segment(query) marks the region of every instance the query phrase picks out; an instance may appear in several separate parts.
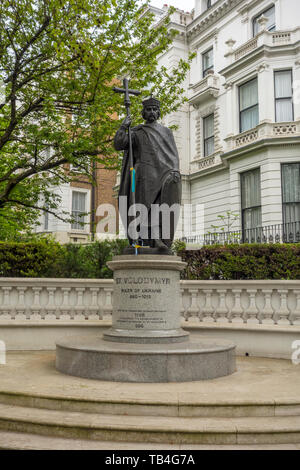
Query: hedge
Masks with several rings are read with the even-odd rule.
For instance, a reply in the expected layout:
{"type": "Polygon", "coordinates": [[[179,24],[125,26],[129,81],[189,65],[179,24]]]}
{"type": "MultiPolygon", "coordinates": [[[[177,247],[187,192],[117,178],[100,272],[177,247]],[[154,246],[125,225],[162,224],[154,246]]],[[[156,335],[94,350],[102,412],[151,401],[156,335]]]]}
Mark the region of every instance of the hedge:
{"type": "MultiPolygon", "coordinates": [[[[123,249],[127,244],[127,240],[121,240],[97,242],[87,245],[73,244],[61,245],[49,238],[25,243],[5,242],[0,242],[0,277],[45,277],[68,278],[112,278],[112,273],[105,264],[115,255],[121,254],[123,249]]],[[[182,279],[219,280],[300,279],[300,244],[241,244],[243,245],[207,246],[197,250],[184,250],[182,245],[177,246],[177,252],[188,265],[182,274],[182,279]]]]}
{"type": "Polygon", "coordinates": [[[223,246],[217,245],[209,246],[205,246],[197,250],[184,250],[180,252],[182,259],[189,264],[182,275],[182,279],[217,280],[243,280],[282,279],[288,280],[295,279],[300,279],[300,244],[233,244],[223,246]]]}
{"type": "Polygon", "coordinates": [[[114,255],[121,254],[124,247],[128,244],[127,240],[123,240],[96,242],[90,245],[70,244],[62,245],[50,239],[42,239],[37,241],[32,241],[24,243],[8,242],[0,242],[0,277],[44,277],[67,278],[112,278],[112,271],[105,265],[114,255]]]}
{"type": "Polygon", "coordinates": [[[0,242],[0,277],[51,277],[51,275],[55,273],[55,268],[54,266],[57,260],[61,258],[61,248],[59,244],[46,239],[42,240],[26,242],[0,242]]]}

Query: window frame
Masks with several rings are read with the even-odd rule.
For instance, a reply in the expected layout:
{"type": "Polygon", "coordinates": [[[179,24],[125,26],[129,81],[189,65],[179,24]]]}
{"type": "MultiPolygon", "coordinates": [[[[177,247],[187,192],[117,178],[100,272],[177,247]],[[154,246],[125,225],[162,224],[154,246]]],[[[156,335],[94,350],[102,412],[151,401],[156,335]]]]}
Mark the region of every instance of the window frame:
{"type": "Polygon", "coordinates": [[[255,21],[256,21],[269,10],[273,8],[274,8],[274,25],[272,25],[272,27],[267,29],[267,31],[276,31],[276,8],[274,3],[268,7],[266,8],[254,17],[252,19],[252,36],[254,37],[260,32],[258,31],[255,35],[254,27],[255,29],[255,21]]]}
{"type": "Polygon", "coordinates": [[[213,139],[213,144],[215,144],[215,135],[214,116],[214,112],[208,115],[203,117],[202,119],[203,129],[203,156],[206,157],[211,155],[214,153],[214,149],[212,153],[208,154],[206,154],[206,142],[211,139],[213,139]],[[205,120],[212,116],[213,118],[213,135],[209,137],[205,138],[205,120]]]}
{"type": "Polygon", "coordinates": [[[240,190],[241,212],[241,221],[242,237],[243,241],[244,241],[246,237],[245,236],[247,230],[253,230],[255,234],[255,240],[257,239],[260,234],[260,231],[261,225],[257,227],[253,227],[247,228],[245,226],[245,217],[244,215],[247,210],[251,209],[251,210],[260,208],[260,219],[262,215],[261,184],[261,167],[257,167],[240,173],[240,190]],[[247,174],[248,173],[257,171],[257,169],[259,173],[260,189],[260,205],[257,205],[244,208],[243,205],[243,175],[247,174]]]}
{"type": "Polygon", "coordinates": [[[214,49],[212,45],[211,47],[201,54],[202,58],[202,78],[204,79],[206,76],[208,71],[210,70],[214,71],[214,49]],[[213,62],[212,66],[209,67],[205,69],[204,66],[204,56],[208,53],[210,52],[211,50],[213,54],[213,62]]]}
{"type": "Polygon", "coordinates": [[[258,77],[256,76],[251,79],[245,82],[241,83],[238,87],[238,98],[239,118],[239,133],[241,133],[249,131],[254,128],[259,124],[259,111],[258,82],[258,77]],[[253,81],[256,80],[257,82],[257,104],[250,106],[249,107],[242,110],[241,109],[241,87],[253,81]],[[257,105],[258,113],[258,120],[257,125],[253,127],[246,130],[242,130],[242,122],[241,118],[242,112],[246,111],[252,108],[256,107],[257,105]]]}
{"type": "Polygon", "coordinates": [[[299,172],[300,170],[300,161],[298,162],[289,162],[281,163],[281,169],[280,167],[281,173],[281,191],[282,211],[282,219],[283,225],[287,225],[285,224],[296,222],[300,222],[300,221],[286,221],[285,218],[285,212],[284,210],[285,206],[293,204],[299,204],[300,206],[300,202],[296,201],[292,202],[284,202],[284,193],[283,188],[284,186],[283,167],[289,165],[298,165],[299,167],[299,172]]]}
{"type": "Polygon", "coordinates": [[[49,231],[49,212],[45,211],[44,212],[44,231],[49,231]]]}
{"type": "Polygon", "coordinates": [[[79,229],[78,227],[74,227],[74,225],[79,223],[76,221],[75,223],[71,223],[71,231],[76,231],[87,232],[86,225],[88,225],[87,221],[87,217],[88,209],[87,210],[88,202],[88,190],[83,190],[80,188],[73,187],[71,191],[71,214],[73,218],[73,212],[79,212],[82,214],[84,214],[82,222],[85,224],[83,225],[79,225],[79,229]],[[85,210],[84,212],[78,211],[74,211],[73,208],[73,195],[76,191],[76,193],[84,194],[85,196],[85,210]]]}
{"type": "Polygon", "coordinates": [[[273,71],[274,91],[274,96],[275,116],[275,122],[287,122],[285,121],[278,121],[277,118],[277,109],[276,105],[277,101],[290,99],[291,100],[292,108],[292,121],[286,121],[289,122],[293,122],[295,118],[294,115],[294,111],[293,92],[293,71],[292,67],[287,69],[281,69],[275,70],[273,71]],[[276,98],[276,81],[275,79],[276,73],[281,72],[288,72],[288,70],[291,74],[291,95],[290,97],[286,97],[276,98]]]}

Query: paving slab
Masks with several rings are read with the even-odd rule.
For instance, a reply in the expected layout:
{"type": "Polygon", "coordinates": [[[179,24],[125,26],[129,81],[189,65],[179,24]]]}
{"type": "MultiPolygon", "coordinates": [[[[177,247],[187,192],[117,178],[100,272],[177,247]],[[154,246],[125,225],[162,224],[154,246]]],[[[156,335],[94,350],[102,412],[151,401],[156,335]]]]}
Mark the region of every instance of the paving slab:
{"type": "Polygon", "coordinates": [[[7,363],[0,366],[0,392],[7,392],[15,394],[29,394],[33,396],[43,396],[49,398],[64,398],[78,400],[87,400],[96,401],[105,400],[111,403],[115,402],[144,404],[169,405],[218,405],[222,404],[233,405],[241,404],[260,405],[300,405],[300,365],[293,365],[290,360],[246,357],[237,357],[237,371],[229,376],[203,381],[179,383],[138,383],[110,382],[86,379],[65,375],[55,370],[55,352],[39,351],[27,352],[7,352],[7,363]]]}

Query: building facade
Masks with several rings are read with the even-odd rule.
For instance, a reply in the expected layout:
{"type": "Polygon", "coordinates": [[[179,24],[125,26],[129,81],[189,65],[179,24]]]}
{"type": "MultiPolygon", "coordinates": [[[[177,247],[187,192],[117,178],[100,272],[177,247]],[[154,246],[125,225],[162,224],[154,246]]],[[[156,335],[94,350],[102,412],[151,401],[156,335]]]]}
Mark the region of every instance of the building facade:
{"type": "Polygon", "coordinates": [[[98,207],[105,208],[105,204],[109,204],[117,210],[117,201],[114,189],[116,183],[117,171],[106,169],[97,164],[97,166],[94,170],[94,175],[95,185],[88,181],[88,178],[81,174],[79,168],[73,168],[68,164],[65,169],[66,172],[72,172],[72,181],[69,183],[62,184],[55,190],[61,197],[60,211],[72,215],[73,219],[73,223],[66,220],[62,220],[56,217],[52,214],[42,213],[40,217],[39,225],[35,228],[38,233],[47,233],[51,234],[61,243],[87,243],[100,238],[107,238],[105,233],[99,234],[97,231],[97,223],[107,215],[105,211],[99,211],[98,207]]]}
{"type": "MultiPolygon", "coordinates": [[[[186,58],[191,50],[196,53],[185,83],[188,102],[175,114],[164,119],[164,125],[175,124],[179,126],[175,136],[180,155],[181,169],[183,180],[183,203],[202,204],[204,208],[204,231],[211,242],[214,237],[213,233],[230,230],[234,236],[243,241],[300,241],[300,5],[299,0],[196,0],[194,9],[190,14],[177,10],[173,16],[171,26],[179,31],[171,49],[161,58],[161,63],[171,68],[181,58],[186,58]],[[223,226],[222,217],[228,222],[223,226]]],[[[158,21],[166,12],[166,4],[162,9],[152,8],[158,21]]],[[[193,220],[193,238],[198,235],[193,220]]]]}

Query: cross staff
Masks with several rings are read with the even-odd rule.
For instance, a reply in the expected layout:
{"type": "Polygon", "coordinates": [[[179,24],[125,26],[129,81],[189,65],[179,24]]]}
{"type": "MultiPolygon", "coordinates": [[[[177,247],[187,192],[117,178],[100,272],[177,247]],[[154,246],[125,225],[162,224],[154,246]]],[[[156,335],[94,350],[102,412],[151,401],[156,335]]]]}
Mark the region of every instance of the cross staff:
{"type": "MultiPolygon", "coordinates": [[[[128,79],[124,78],[123,83],[124,89],[116,87],[113,88],[113,91],[117,93],[124,93],[124,103],[126,110],[127,117],[130,117],[130,95],[138,95],[142,93],[137,90],[133,90],[128,88],[128,79]]],[[[129,124],[128,130],[129,164],[130,169],[131,173],[131,177],[132,199],[132,204],[135,205],[135,170],[133,166],[133,159],[132,142],[131,129],[129,124]]],[[[136,250],[136,255],[138,246],[136,242],[134,245],[136,250]]]]}

